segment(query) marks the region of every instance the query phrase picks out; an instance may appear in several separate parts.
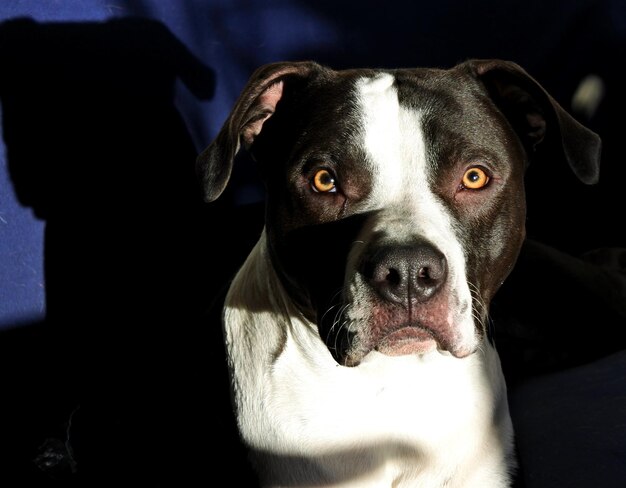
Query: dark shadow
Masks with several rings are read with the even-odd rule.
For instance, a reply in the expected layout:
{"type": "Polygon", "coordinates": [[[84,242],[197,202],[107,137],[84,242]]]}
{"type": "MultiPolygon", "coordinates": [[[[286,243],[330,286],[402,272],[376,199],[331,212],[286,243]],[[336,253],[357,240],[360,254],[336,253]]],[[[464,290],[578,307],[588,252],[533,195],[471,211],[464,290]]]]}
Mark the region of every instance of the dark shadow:
{"type": "Polygon", "coordinates": [[[496,341],[507,382],[510,388],[530,379],[585,365],[623,350],[626,344],[626,248],[606,248],[588,253],[582,258],[578,258],[528,238],[522,247],[517,264],[494,298],[491,309],[496,341]]]}
{"type": "MultiPolygon", "coordinates": [[[[162,23],[143,19],[128,19],[97,23],[39,23],[21,18],[0,24],[0,93],[9,170],[19,201],[46,222],[45,237],[46,321],[0,335],[0,366],[4,379],[0,410],[1,434],[0,485],[16,476],[28,486],[115,486],[124,481],[140,486],[190,486],[189,480],[208,481],[229,460],[232,428],[226,419],[230,413],[221,331],[216,321],[211,329],[205,319],[207,308],[259,231],[258,217],[239,231],[229,232],[233,219],[228,198],[210,207],[202,201],[194,167],[197,152],[173,100],[175,83],[178,78],[201,100],[212,97],[214,77],[162,23]]],[[[234,219],[246,220],[257,210],[241,208],[234,219]]]]}

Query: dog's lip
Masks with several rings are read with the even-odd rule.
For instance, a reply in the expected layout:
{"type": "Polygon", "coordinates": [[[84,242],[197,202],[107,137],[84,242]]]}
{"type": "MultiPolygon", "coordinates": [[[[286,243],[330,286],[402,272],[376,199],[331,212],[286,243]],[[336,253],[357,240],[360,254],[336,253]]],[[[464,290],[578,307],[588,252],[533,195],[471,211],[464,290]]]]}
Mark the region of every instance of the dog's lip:
{"type": "Polygon", "coordinates": [[[413,354],[423,354],[433,350],[437,347],[438,342],[430,331],[420,326],[406,324],[396,327],[379,340],[375,348],[377,351],[387,355],[394,356],[413,354]]]}

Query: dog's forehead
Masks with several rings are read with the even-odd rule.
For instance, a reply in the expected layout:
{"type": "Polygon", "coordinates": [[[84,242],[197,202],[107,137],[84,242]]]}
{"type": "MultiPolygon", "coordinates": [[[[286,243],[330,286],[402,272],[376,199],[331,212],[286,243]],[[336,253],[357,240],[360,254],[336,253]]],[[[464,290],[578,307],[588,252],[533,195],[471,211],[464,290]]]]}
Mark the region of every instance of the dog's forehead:
{"type": "Polygon", "coordinates": [[[358,116],[361,122],[360,140],[366,157],[363,163],[371,177],[372,190],[366,202],[373,208],[388,207],[395,202],[405,206],[419,198],[421,205],[432,202],[430,187],[435,165],[428,153],[433,145],[425,135],[425,123],[432,118],[431,107],[437,97],[414,77],[408,83],[400,77],[390,72],[380,72],[373,76],[364,76],[355,81],[355,88],[358,116]]]}
{"type": "Polygon", "coordinates": [[[374,77],[364,77],[356,81],[356,90],[362,127],[362,143],[367,157],[366,162],[373,176],[375,195],[381,197],[399,196],[403,186],[409,185],[416,189],[423,184],[428,168],[426,162],[425,143],[421,126],[424,108],[401,103],[395,83],[395,77],[389,73],[381,73],[374,77]]]}
{"type": "Polygon", "coordinates": [[[355,79],[353,85],[356,113],[360,126],[359,138],[366,156],[364,163],[374,179],[373,189],[380,198],[405,198],[409,195],[418,196],[434,186],[436,178],[446,177],[446,168],[464,161],[487,159],[498,165],[511,142],[511,131],[480,85],[468,75],[451,70],[407,69],[363,74],[355,79]]]}

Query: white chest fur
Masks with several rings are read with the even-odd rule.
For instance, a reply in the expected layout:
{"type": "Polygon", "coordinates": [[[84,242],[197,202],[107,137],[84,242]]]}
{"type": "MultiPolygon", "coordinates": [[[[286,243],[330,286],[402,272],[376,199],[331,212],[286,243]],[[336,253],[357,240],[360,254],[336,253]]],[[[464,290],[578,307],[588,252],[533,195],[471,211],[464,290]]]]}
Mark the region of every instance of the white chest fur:
{"type": "Polygon", "coordinates": [[[463,359],[436,352],[421,356],[389,357],[372,351],[358,367],[347,368],[337,364],[320,338],[315,325],[306,321],[292,308],[269,264],[263,236],[234,281],[226,301],[225,330],[239,428],[245,441],[262,461],[261,476],[268,486],[331,486],[335,487],[434,486],[506,486],[506,460],[511,450],[512,430],[506,404],[506,392],[497,354],[487,342],[477,353],[463,359]]]}

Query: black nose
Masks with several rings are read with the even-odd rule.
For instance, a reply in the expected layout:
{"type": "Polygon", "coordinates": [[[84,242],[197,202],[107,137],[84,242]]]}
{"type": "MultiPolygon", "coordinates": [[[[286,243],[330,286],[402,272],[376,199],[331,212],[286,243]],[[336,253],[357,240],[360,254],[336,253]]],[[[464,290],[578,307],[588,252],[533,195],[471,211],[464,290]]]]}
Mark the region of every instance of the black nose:
{"type": "Polygon", "coordinates": [[[378,249],[362,261],[361,272],[370,284],[385,300],[405,306],[412,302],[422,302],[427,300],[436,293],[445,281],[447,274],[447,263],[443,254],[430,244],[419,244],[408,246],[389,246],[378,249]]]}

